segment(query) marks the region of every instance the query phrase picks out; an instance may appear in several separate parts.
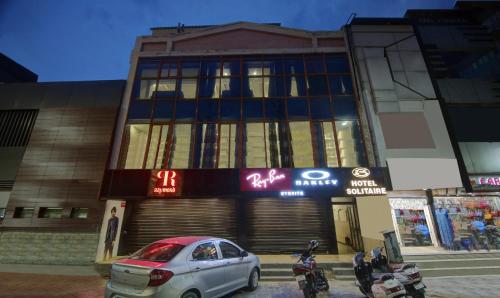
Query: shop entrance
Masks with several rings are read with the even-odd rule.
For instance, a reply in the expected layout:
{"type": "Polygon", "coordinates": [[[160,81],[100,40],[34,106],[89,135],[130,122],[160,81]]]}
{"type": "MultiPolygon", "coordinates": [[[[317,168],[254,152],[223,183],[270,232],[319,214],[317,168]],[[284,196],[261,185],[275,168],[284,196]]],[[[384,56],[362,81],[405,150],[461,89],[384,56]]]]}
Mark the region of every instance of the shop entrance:
{"type": "Polygon", "coordinates": [[[359,218],[354,198],[331,198],[335,231],[336,235],[338,250],[338,254],[350,254],[359,251],[363,251],[363,244],[361,235],[361,231],[359,223],[359,218]]]}

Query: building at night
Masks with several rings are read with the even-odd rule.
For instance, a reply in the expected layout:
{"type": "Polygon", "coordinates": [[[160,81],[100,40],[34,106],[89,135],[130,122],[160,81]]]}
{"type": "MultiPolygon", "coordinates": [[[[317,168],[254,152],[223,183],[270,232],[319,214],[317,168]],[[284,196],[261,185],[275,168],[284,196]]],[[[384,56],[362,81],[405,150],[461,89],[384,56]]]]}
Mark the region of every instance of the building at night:
{"type": "Polygon", "coordinates": [[[239,22],[220,26],[188,26],[153,28],[151,35],[138,37],[132,54],[131,67],[117,125],[114,145],[101,192],[101,199],[107,202],[103,227],[113,206],[118,210],[117,216],[121,218],[119,246],[114,248],[116,254],[125,255],[155,240],[177,235],[206,234],[232,239],[250,251],[262,253],[275,253],[301,250],[310,239],[318,239],[322,243],[320,251],[330,253],[349,253],[363,248],[371,223],[360,221],[360,213],[378,212],[387,206],[371,203],[383,199],[390,186],[384,165],[375,162],[369,130],[354,85],[343,31],[325,31],[313,32],[282,27],[278,24],[260,24],[239,22]]]}
{"type": "Polygon", "coordinates": [[[0,52],[0,84],[4,83],[25,82],[37,82],[38,76],[34,73],[24,67],[3,54],[0,52]]]}

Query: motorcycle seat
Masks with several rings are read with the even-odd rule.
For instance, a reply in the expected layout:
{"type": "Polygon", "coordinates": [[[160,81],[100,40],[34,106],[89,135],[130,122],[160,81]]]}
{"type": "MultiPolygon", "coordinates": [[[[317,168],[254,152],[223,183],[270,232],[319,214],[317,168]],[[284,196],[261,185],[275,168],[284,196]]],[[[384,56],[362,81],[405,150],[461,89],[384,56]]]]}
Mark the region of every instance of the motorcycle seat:
{"type": "Polygon", "coordinates": [[[371,275],[370,276],[372,281],[376,281],[381,279],[381,277],[386,273],[371,273],[371,275]]]}
{"type": "Polygon", "coordinates": [[[307,265],[301,264],[295,264],[291,267],[294,269],[309,269],[311,268],[307,265]]]}

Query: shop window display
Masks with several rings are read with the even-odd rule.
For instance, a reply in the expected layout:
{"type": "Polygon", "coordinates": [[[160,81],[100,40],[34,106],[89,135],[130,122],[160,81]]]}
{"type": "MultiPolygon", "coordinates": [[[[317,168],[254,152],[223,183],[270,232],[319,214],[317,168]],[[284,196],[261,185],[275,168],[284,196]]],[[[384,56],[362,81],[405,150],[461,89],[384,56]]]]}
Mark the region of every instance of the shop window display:
{"type": "Polygon", "coordinates": [[[430,236],[430,232],[425,215],[423,210],[407,209],[395,209],[395,213],[400,235],[402,241],[404,246],[431,246],[432,242],[430,236]]]}
{"type": "Polygon", "coordinates": [[[435,198],[435,211],[436,219],[442,241],[444,247],[451,250],[459,250],[500,249],[500,199],[497,197],[478,197],[462,198],[458,197],[454,198],[447,197],[445,198],[435,198]]]}

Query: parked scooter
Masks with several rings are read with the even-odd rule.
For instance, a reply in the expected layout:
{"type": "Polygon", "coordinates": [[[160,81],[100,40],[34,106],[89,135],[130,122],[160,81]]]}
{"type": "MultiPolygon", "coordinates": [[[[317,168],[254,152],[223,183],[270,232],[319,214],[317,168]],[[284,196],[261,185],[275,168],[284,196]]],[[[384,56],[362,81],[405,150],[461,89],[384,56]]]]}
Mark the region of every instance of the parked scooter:
{"type": "Polygon", "coordinates": [[[364,260],[365,254],[362,252],[358,252],[353,258],[353,265],[356,278],[356,283],[362,294],[370,298],[386,298],[405,297],[406,293],[405,287],[395,278],[393,274],[387,273],[373,273],[373,269],[371,263],[364,260]]]}
{"type": "Polygon", "coordinates": [[[485,229],[485,235],[487,239],[487,244],[486,246],[487,250],[494,249],[500,249],[500,229],[497,227],[493,225],[487,225],[485,229]]]}
{"type": "Polygon", "coordinates": [[[393,267],[389,265],[388,261],[386,256],[382,254],[383,247],[377,247],[371,250],[371,264],[373,269],[377,269],[383,273],[392,273],[397,280],[401,282],[404,286],[408,295],[412,297],[425,297],[425,290],[426,286],[422,281],[422,277],[418,268],[415,264],[404,264],[401,266],[393,267]]]}
{"type": "Polygon", "coordinates": [[[302,290],[305,298],[315,298],[317,293],[321,291],[329,291],[329,283],[325,276],[324,271],[322,268],[317,267],[315,257],[312,253],[319,247],[319,241],[313,240],[309,241],[307,249],[301,254],[296,254],[293,256],[301,256],[297,262],[301,264],[294,264],[292,267],[293,272],[300,289],[302,290]]]}

